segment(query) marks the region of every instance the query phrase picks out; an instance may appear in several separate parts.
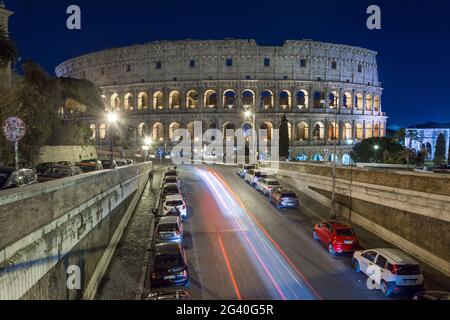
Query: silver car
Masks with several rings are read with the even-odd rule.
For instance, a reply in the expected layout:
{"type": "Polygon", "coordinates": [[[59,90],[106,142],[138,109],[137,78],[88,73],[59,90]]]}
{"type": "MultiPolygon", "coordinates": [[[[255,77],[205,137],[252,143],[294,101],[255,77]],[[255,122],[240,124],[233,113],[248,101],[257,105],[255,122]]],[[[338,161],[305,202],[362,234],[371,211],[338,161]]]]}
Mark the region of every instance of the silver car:
{"type": "Polygon", "coordinates": [[[156,243],[173,242],[177,242],[179,243],[183,241],[183,226],[179,217],[175,216],[164,216],[159,220],[158,225],[156,231],[156,235],[155,237],[156,243]]]}

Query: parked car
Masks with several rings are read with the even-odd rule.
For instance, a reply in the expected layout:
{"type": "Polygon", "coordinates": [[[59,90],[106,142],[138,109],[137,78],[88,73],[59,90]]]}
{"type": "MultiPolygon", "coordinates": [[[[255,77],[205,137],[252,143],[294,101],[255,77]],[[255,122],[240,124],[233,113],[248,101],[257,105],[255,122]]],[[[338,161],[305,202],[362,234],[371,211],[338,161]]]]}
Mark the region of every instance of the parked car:
{"type": "Polygon", "coordinates": [[[193,300],[192,296],[185,290],[181,289],[177,287],[172,287],[174,288],[160,288],[156,290],[149,294],[146,300],[193,300]]]}
{"type": "Polygon", "coordinates": [[[82,169],[82,171],[86,173],[90,172],[99,171],[103,170],[103,167],[101,161],[97,159],[91,159],[89,160],[84,160],[76,164],[76,165],[82,169]]]}
{"type": "Polygon", "coordinates": [[[155,245],[151,275],[151,285],[155,287],[158,286],[171,286],[176,285],[189,286],[189,276],[188,265],[185,251],[179,243],[162,243],[155,245]]]}
{"type": "Polygon", "coordinates": [[[413,300],[426,300],[430,301],[443,300],[447,301],[450,300],[450,292],[436,291],[423,291],[418,293],[414,296],[413,300]]]}
{"type": "Polygon", "coordinates": [[[356,235],[352,228],[348,225],[340,222],[334,221],[326,221],[319,224],[315,225],[313,235],[314,240],[319,241],[328,249],[329,253],[333,255],[348,252],[353,252],[358,249],[358,240],[356,235]]]}
{"type": "Polygon", "coordinates": [[[293,209],[297,209],[299,206],[299,200],[297,196],[294,191],[288,189],[280,188],[275,188],[269,196],[269,201],[273,204],[279,209],[289,208],[293,209]]]}
{"type": "Polygon", "coordinates": [[[45,162],[47,163],[42,163],[38,164],[35,168],[35,170],[38,176],[42,174],[50,167],[56,165],[56,163],[54,162],[45,162]]]}
{"type": "Polygon", "coordinates": [[[72,162],[68,161],[58,161],[57,163],[58,165],[69,166],[73,166],[72,162]]]}
{"type": "Polygon", "coordinates": [[[170,184],[165,184],[163,187],[161,194],[163,201],[164,201],[166,196],[171,195],[180,195],[182,194],[180,189],[177,184],[173,183],[168,183],[170,184]]]}
{"type": "Polygon", "coordinates": [[[125,159],[125,160],[128,165],[132,165],[135,164],[135,161],[131,159],[125,159]]]}
{"type": "Polygon", "coordinates": [[[255,165],[244,165],[240,164],[242,165],[238,165],[236,169],[236,172],[239,177],[244,178],[246,174],[249,170],[255,169],[255,165]]]}
{"type": "Polygon", "coordinates": [[[167,171],[166,172],[164,176],[164,178],[167,177],[172,176],[176,177],[178,176],[178,172],[177,169],[170,169],[167,171]]]}
{"type": "Polygon", "coordinates": [[[186,218],[187,216],[187,209],[186,204],[182,195],[180,194],[174,194],[170,195],[166,195],[164,199],[163,206],[163,215],[168,215],[171,210],[175,208],[179,210],[180,214],[180,218],[181,218],[183,222],[186,218]]]}
{"type": "Polygon", "coordinates": [[[117,159],[119,160],[115,160],[118,167],[121,167],[128,166],[128,165],[127,161],[126,161],[122,159],[117,159]]]}
{"type": "Polygon", "coordinates": [[[281,185],[276,179],[268,178],[261,178],[263,179],[259,179],[257,183],[255,188],[262,193],[267,196],[267,195],[271,194],[274,189],[277,188],[281,187],[281,185]]]}
{"type": "Polygon", "coordinates": [[[380,289],[386,296],[406,290],[424,291],[423,283],[424,279],[418,262],[403,252],[397,249],[372,249],[363,251],[355,251],[352,261],[352,265],[355,271],[364,273],[368,276],[374,272],[373,266],[380,268],[380,277],[379,281],[380,289]]]}
{"type": "Polygon", "coordinates": [[[83,173],[83,172],[81,168],[77,166],[54,165],[54,166],[49,167],[42,175],[38,177],[38,182],[42,183],[43,182],[55,180],[78,175],[83,173]]]}
{"type": "Polygon", "coordinates": [[[250,184],[250,185],[255,186],[258,180],[262,178],[267,178],[268,176],[268,174],[260,170],[252,169],[245,174],[245,181],[250,184]]]}
{"type": "Polygon", "coordinates": [[[102,165],[103,169],[114,169],[118,167],[117,162],[114,160],[110,161],[112,160],[101,160],[102,165]]]}
{"type": "Polygon", "coordinates": [[[12,167],[0,167],[0,189],[8,189],[26,186],[28,185],[32,185],[37,183],[37,176],[34,170],[30,169],[21,169],[17,170],[12,167]]]}
{"type": "Polygon", "coordinates": [[[177,184],[179,188],[181,187],[181,183],[179,179],[177,178],[179,177],[173,176],[168,176],[164,178],[164,183],[163,181],[164,186],[166,184],[177,184]]]}
{"type": "Polygon", "coordinates": [[[183,242],[183,226],[180,218],[175,216],[165,216],[161,217],[156,228],[155,239],[156,243],[167,242],[183,242]]]}

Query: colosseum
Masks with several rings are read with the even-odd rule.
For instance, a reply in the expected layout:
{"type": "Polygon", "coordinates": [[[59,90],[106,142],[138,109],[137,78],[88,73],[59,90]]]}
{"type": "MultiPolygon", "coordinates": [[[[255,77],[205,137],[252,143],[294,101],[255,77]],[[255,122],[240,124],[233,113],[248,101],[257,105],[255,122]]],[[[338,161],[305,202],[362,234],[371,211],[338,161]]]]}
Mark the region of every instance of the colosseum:
{"type": "MultiPolygon", "coordinates": [[[[120,116],[120,135],[122,142],[131,148],[139,148],[146,135],[152,136],[154,143],[170,148],[174,130],[180,128],[192,129],[193,121],[202,121],[204,129],[213,128],[222,129],[251,128],[252,122],[244,117],[244,110],[250,110],[256,114],[256,127],[269,130],[267,138],[271,140],[271,129],[279,127],[283,114],[289,120],[290,151],[291,157],[302,160],[350,162],[348,152],[354,144],[364,138],[385,136],[387,116],[383,113],[381,102],[382,88],[378,77],[376,52],[363,48],[305,40],[286,41],[282,46],[259,46],[255,40],[226,39],[203,41],[167,41],[110,49],[74,58],[59,65],[56,69],[57,76],[90,80],[101,88],[105,105],[105,111],[115,110],[120,116]],[[334,156],[332,147],[336,142],[338,152],[334,156]]],[[[93,137],[100,146],[108,140],[106,114],[90,113],[79,116],[93,129],[93,137]]]]}

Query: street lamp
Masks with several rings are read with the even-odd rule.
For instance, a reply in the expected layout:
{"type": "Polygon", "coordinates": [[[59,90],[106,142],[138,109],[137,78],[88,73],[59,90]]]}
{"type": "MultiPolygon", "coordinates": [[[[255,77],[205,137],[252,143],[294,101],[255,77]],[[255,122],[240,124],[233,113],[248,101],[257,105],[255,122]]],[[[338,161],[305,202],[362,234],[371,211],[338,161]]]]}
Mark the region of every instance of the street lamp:
{"type": "Polygon", "coordinates": [[[116,123],[118,120],[118,115],[114,112],[109,112],[107,115],[108,124],[108,128],[110,143],[110,160],[112,163],[113,159],[113,142],[112,129],[112,125],[116,123]]]}
{"type": "Polygon", "coordinates": [[[377,153],[380,147],[378,146],[380,145],[376,145],[374,146],[375,154],[375,163],[377,163],[377,153]]]}
{"type": "Polygon", "coordinates": [[[152,142],[153,142],[151,137],[146,137],[144,140],[144,145],[143,149],[145,152],[146,157],[146,161],[150,160],[149,159],[149,150],[150,152],[152,142]]]}
{"type": "Polygon", "coordinates": [[[257,137],[256,136],[256,113],[253,112],[249,110],[246,110],[244,113],[245,118],[253,120],[252,121],[252,128],[253,132],[252,136],[252,140],[254,155],[253,163],[250,164],[257,164],[257,160],[256,141],[257,137]]]}

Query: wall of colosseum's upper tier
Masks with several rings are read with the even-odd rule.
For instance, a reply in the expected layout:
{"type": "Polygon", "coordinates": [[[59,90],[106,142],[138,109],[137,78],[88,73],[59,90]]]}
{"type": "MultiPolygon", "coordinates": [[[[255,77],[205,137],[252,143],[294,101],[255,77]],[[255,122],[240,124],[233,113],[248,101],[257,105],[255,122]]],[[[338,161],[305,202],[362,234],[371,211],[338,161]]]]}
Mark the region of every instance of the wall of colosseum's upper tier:
{"type": "Polygon", "coordinates": [[[195,41],[187,40],[185,41],[160,42],[110,49],[77,57],[60,64],[56,69],[56,74],[61,77],[87,78],[100,86],[123,84],[174,81],[213,80],[240,80],[244,79],[259,80],[309,80],[336,81],[377,86],[380,86],[377,70],[376,52],[362,48],[304,40],[300,41],[286,41],[283,46],[260,46],[253,40],[223,40],[195,41]]]}

